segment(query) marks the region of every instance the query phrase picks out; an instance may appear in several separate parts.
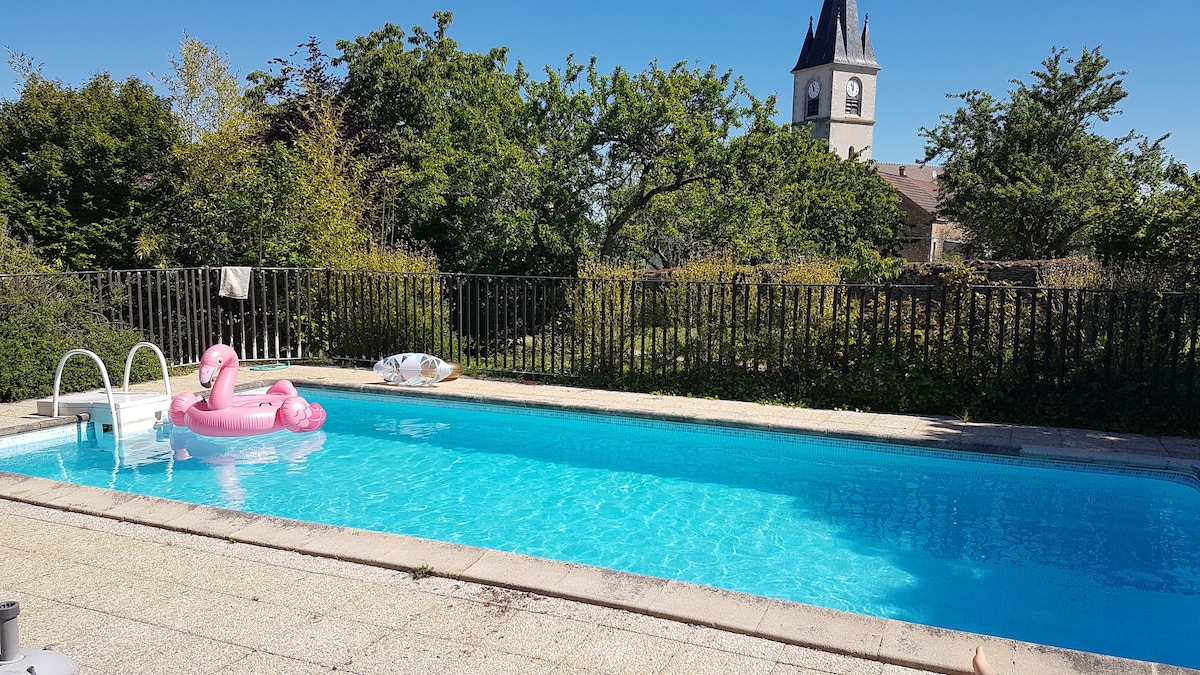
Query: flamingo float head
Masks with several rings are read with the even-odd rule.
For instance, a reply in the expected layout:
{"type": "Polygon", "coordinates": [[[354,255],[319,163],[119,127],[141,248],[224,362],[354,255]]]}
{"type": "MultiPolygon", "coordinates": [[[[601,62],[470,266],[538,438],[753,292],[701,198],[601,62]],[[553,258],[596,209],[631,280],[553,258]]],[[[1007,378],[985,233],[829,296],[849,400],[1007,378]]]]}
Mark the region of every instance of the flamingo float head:
{"type": "Polygon", "coordinates": [[[236,367],[238,357],[232,348],[223,344],[215,344],[206,350],[200,359],[199,376],[200,385],[206,388],[211,388],[220,370],[232,364],[236,367]]]}

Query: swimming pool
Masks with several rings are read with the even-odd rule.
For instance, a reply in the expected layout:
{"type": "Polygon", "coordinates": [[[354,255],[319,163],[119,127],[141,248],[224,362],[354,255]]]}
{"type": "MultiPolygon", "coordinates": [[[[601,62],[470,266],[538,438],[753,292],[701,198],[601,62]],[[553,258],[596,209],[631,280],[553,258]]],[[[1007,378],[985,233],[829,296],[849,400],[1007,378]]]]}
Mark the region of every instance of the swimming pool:
{"type": "Polygon", "coordinates": [[[311,390],[301,392],[330,411],[324,431],[308,435],[284,433],[248,439],[205,439],[180,429],[128,440],[115,454],[91,441],[0,447],[0,470],[299,519],[413,535],[677,579],[883,617],[1192,667],[1200,666],[1200,648],[1192,635],[1200,607],[1200,482],[1182,474],[1090,467],[781,434],[519,408],[311,390]]]}

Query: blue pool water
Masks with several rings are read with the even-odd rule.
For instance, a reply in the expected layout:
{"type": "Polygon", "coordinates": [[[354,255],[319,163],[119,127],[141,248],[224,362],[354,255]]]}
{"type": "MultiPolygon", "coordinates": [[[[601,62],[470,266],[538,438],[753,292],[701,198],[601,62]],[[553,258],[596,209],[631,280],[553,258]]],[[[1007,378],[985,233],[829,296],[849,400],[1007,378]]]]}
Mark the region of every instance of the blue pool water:
{"type": "Polygon", "coordinates": [[[1123,656],[1200,668],[1200,642],[1194,636],[1200,612],[1200,482],[1184,475],[1017,460],[839,440],[536,410],[309,390],[303,393],[328,409],[327,427],[314,435],[283,433],[248,439],[205,439],[184,430],[164,430],[128,441],[116,452],[86,440],[0,448],[0,470],[298,519],[413,535],[659,576],[866,614],[1123,656]]]}

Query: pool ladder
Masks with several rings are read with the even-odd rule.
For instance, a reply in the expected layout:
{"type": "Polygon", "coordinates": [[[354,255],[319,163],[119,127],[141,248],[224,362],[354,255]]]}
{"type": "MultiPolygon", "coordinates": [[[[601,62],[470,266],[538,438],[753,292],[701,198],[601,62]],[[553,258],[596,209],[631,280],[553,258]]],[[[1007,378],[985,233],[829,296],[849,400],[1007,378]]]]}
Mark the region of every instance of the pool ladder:
{"type": "Polygon", "coordinates": [[[110,429],[115,438],[119,439],[129,432],[153,426],[162,422],[171,400],[171,391],[165,356],[157,346],[149,342],[138,342],[130,350],[125,365],[122,391],[114,394],[105,364],[94,352],[84,349],[74,349],[67,352],[58,363],[54,381],[52,398],[38,400],[38,413],[55,417],[61,413],[69,415],[88,414],[90,419],[96,423],[96,431],[101,434],[110,429]],[[79,355],[89,357],[97,364],[102,377],[104,388],[103,398],[98,392],[85,392],[61,396],[60,391],[62,374],[65,365],[70,358],[79,355]],[[148,348],[156,354],[161,367],[165,388],[165,394],[129,391],[130,372],[135,354],[140,348],[148,348]]]}

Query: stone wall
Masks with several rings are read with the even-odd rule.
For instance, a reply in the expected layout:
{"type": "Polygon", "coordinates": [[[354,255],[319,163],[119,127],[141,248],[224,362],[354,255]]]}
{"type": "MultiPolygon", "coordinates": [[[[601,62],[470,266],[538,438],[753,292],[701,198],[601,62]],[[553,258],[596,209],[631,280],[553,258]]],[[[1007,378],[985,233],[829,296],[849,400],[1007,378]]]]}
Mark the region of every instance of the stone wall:
{"type": "MultiPolygon", "coordinates": [[[[1063,264],[1063,260],[988,261],[976,260],[965,263],[975,270],[976,275],[984,277],[987,283],[1017,286],[1037,286],[1044,277],[1047,269],[1053,266],[1063,264]]],[[[917,285],[939,283],[943,275],[955,269],[957,265],[941,263],[931,264],[916,263],[906,265],[896,284],[917,285]]]]}

